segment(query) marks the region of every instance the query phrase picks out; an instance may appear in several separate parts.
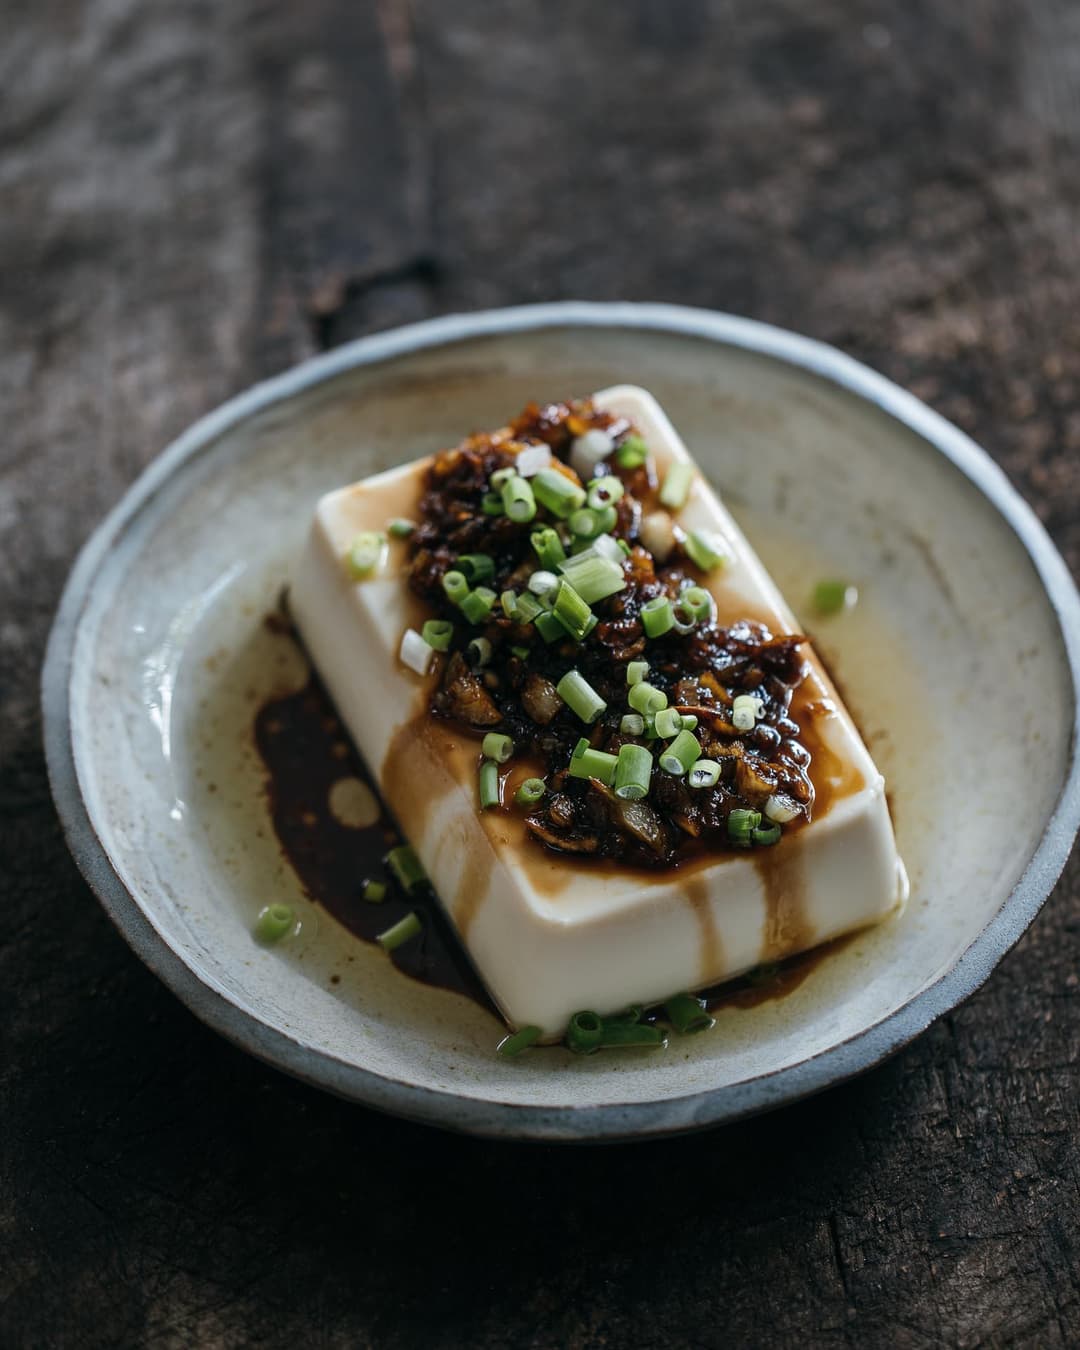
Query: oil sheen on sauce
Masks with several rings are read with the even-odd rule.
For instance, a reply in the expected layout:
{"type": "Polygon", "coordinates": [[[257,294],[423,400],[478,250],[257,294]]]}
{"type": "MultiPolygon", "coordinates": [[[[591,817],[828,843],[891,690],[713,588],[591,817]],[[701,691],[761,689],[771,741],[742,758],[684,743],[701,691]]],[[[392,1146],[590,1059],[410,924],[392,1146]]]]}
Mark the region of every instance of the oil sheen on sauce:
{"type": "MultiPolygon", "coordinates": [[[[416,774],[416,762],[439,763],[477,755],[473,743],[421,712],[399,730],[384,765],[381,793],[343,728],[327,692],[314,672],[303,690],[266,702],[255,717],[255,740],[267,772],[267,793],[274,827],[282,850],[309,895],[354,935],[369,942],[413,909],[423,917],[423,935],[390,953],[395,965],[409,977],[466,995],[494,1013],[492,1004],[433,894],[404,895],[387,871],[384,857],[403,837],[384,805],[377,823],[361,829],[342,823],[329,807],[331,789],[344,778],[356,778],[394,806],[401,817],[420,825],[442,796],[430,777],[416,774]],[[376,904],[363,900],[363,883],[368,878],[390,882],[386,901],[376,904]]],[[[752,858],[763,883],[767,914],[764,964],[758,971],[703,991],[709,1008],[749,1007],[793,992],[846,938],[785,959],[785,954],[812,939],[803,909],[804,885],[794,832],[775,847],[756,851],[752,858]]],[[[463,936],[488,888],[496,847],[520,847],[525,832],[518,818],[494,811],[482,817],[490,847],[471,850],[447,904],[463,936]]],[[[811,773],[816,789],[815,815],[824,814],[833,801],[861,787],[827,746],[816,725],[832,713],[819,681],[811,680],[815,697],[792,709],[812,756],[811,773]]],[[[684,896],[700,927],[702,979],[722,965],[722,943],[708,905],[707,881],[692,861],[685,866],[684,896]]],[[[554,858],[549,869],[538,874],[545,890],[556,892],[569,882],[573,870],[554,858]]],[[[517,785],[515,778],[505,781],[508,793],[517,785]]],[[[267,621],[284,628],[278,615],[267,621]]]]}

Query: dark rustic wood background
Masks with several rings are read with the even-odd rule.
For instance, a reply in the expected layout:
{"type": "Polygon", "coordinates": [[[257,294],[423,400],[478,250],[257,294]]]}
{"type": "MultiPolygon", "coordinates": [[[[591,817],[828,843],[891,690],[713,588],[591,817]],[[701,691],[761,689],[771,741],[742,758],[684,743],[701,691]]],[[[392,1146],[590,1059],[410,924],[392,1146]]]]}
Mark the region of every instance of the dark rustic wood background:
{"type": "Polygon", "coordinates": [[[400,1123],[327,1098],[254,1063],[204,1029],[139,964],[105,919],[68,857],[51,806],[39,741],[37,677],[50,617],[78,545],[138,472],[188,422],[256,379],[361,333],[440,312],[561,297],[674,300],[756,316],[830,340],[914,390],[986,445],[1041,516],[1075,571],[1080,570],[1080,6],[1060,0],[379,0],[4,0],[0,7],[0,829],[0,1344],[6,1347],[615,1347],[1080,1345],[1079,868],[1073,864],[1031,931],[978,995],[888,1064],[818,1099],[754,1122],[671,1143],[587,1150],[489,1145],[400,1123]]]}

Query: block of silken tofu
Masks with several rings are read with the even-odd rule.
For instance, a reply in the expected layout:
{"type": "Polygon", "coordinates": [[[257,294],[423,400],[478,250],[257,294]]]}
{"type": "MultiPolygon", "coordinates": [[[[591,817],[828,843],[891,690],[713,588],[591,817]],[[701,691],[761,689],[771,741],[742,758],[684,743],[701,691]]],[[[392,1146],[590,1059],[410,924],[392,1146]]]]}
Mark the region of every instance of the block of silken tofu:
{"type": "MultiPolygon", "coordinates": [[[[547,1040],[561,1036],[572,1013],[586,1008],[610,1015],[633,1003],[654,1003],[682,990],[698,990],[881,920],[903,906],[908,884],[896,848],[881,775],[809,643],[800,649],[808,666],[789,709],[812,756],[808,771],[816,794],[812,819],[768,849],[712,851],[672,868],[651,870],[580,859],[545,847],[528,833],[521,809],[480,811],[477,798],[478,736],[427,711],[437,675],[417,675],[398,659],[404,630],[419,630],[431,611],[408,588],[407,543],[391,537],[387,562],[369,580],[353,581],[342,562],[359,531],[382,531],[393,517],[417,518],[423,480],[431,462],[427,458],[330,493],[320,501],[290,588],[290,609],[303,641],[348,730],[432,880],[442,905],[489,992],[512,1026],[539,1025],[547,1040]]],[[[788,605],[713,489],[696,473],[687,500],[673,518],[685,530],[703,529],[722,536],[727,562],[703,580],[715,599],[718,625],[753,619],[779,634],[799,631],[788,605]]],[[[592,396],[593,407],[630,420],[649,447],[662,479],[670,464],[692,460],[657,400],[640,388],[619,385],[592,396]]],[[[506,797],[531,770],[510,762],[506,797]]]]}

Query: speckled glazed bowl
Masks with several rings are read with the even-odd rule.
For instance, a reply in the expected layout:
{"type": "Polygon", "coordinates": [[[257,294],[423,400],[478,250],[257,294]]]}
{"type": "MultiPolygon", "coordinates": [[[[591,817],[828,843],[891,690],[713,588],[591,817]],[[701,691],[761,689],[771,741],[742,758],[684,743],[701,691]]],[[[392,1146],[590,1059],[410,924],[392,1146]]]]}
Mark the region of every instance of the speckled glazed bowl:
{"type": "Polygon", "coordinates": [[[561,304],[448,318],[359,341],[254,389],[197,424],[151,466],[88,543],[66,587],[43,674],[47,748],[54,793],[75,859],[136,953],[205,1021],[265,1061],[362,1103],[457,1129],[504,1137],[599,1140],[697,1129],[809,1094],[881,1060],[974,990],[1033,919],[1063,866],[1080,817],[1075,748],[1080,607],[1071,579],[1040,526],[987,456],[951,425],[883,379],[829,348],[743,319],[665,306],[561,304]],[[722,1012],[712,1032],[672,1042],[668,1050],[576,1058],[554,1049],[503,1062],[493,1054],[500,1030],[490,1014],[460,996],[413,983],[306,900],[276,846],[251,733],[255,706],[306,678],[297,649],[262,623],[292,567],[315,499],[327,489],[455,441],[464,430],[498,424],[528,400],[579,394],[623,381],[643,385],[657,395],[819,643],[886,777],[913,895],[903,916],[856,938],[783,999],[722,1012]],[[254,913],[272,897],[296,904],[302,930],[283,948],[261,949],[249,936],[254,913]],[[815,623],[804,604],[814,577],[856,578],[862,601],[845,616],[815,623]]]}

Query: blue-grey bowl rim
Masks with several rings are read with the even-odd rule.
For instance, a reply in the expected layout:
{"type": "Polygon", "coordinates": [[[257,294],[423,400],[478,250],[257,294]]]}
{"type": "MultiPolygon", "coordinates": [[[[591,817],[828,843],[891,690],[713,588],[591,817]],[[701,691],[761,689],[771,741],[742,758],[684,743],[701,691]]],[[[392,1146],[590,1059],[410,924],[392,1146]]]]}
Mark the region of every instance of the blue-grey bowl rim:
{"type": "Polygon", "coordinates": [[[754,320],[678,305],[570,301],[445,316],[362,338],[254,386],[196,422],[149,465],[84,545],[70,574],[51,630],[42,675],[43,734],[51,787],[68,845],[85,879],[134,952],[200,1019],[247,1052],[307,1082],[366,1105],[414,1120],[487,1137],[552,1141],[593,1141],[668,1135],[726,1122],[789,1103],[851,1078],[894,1053],[974,992],[1030,925],[1064,868],[1080,823],[1080,767],[1076,751],[1080,726],[1080,597],[1067,567],[1034,513],[987,454],[965,434],[894,383],[826,344],[754,320]],[[769,1074],[676,1098],[656,1101],[544,1108],[463,1097],[389,1079],[302,1045],[205,985],[152,927],[108,860],[78,787],[71,733],[69,693],[73,652],[80,619],[98,570],[113,542],[170,476],[229,429],[255,413],[356,367],[378,364],[406,354],[480,338],[562,327],[633,329],[695,337],[767,356],[814,374],[875,405],[937,449],[995,506],[1029,554],[1058,619],[1072,679],[1073,723],[1067,778],[1039,846],[1004,904],[949,970],[894,1013],[824,1052],[769,1074]]]}

